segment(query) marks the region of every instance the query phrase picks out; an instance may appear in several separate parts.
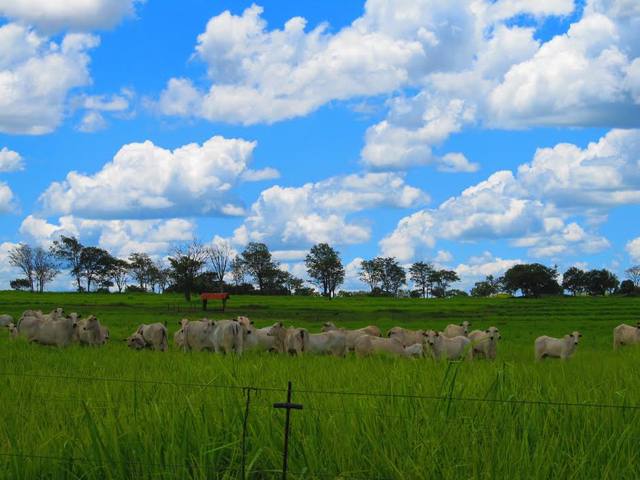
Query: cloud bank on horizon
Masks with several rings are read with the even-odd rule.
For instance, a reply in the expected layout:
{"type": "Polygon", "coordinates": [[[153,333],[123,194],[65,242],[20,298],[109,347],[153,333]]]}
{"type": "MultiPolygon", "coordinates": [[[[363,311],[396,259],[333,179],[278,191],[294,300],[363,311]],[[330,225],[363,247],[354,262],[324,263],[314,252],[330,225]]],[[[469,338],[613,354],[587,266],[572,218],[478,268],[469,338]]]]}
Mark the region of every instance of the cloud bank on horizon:
{"type": "MultiPolygon", "coordinates": [[[[292,271],[303,272],[300,263],[307,248],[322,240],[334,244],[345,254],[349,288],[358,288],[357,271],[360,260],[380,254],[396,256],[403,262],[430,260],[459,270],[466,284],[487,274],[497,274],[519,261],[539,261],[567,267],[579,262],[620,271],[631,262],[640,262],[640,225],[636,220],[640,198],[640,3],[634,0],[366,0],[348,21],[341,17],[341,3],[327,2],[326,8],[226,2],[205,11],[187,1],[180,7],[186,26],[169,49],[154,44],[164,33],[158,18],[171,16],[171,7],[154,0],[72,0],[64,3],[41,0],[0,0],[0,217],[0,261],[12,245],[23,240],[46,245],[61,234],[72,234],[124,256],[139,249],[162,257],[174,244],[197,237],[207,241],[226,237],[238,250],[249,241],[266,242],[292,271]],[[141,31],[149,44],[139,45],[136,29],[141,31]],[[487,149],[484,137],[503,147],[487,149]]],[[[0,268],[0,289],[15,274],[5,265],[0,268]]]]}

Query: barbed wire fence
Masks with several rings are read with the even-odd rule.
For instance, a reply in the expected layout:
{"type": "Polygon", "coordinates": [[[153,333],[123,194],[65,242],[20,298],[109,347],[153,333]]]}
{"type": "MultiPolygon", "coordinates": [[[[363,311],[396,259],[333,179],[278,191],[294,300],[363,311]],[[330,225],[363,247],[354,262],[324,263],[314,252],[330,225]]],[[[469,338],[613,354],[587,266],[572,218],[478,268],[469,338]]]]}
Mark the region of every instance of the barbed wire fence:
{"type": "MultiPolygon", "coordinates": [[[[67,381],[116,383],[121,384],[184,387],[199,389],[212,389],[231,390],[241,394],[244,402],[241,432],[239,442],[241,451],[240,462],[240,478],[246,479],[250,475],[260,474],[287,479],[289,474],[300,477],[309,476],[314,478],[335,477],[356,480],[367,478],[367,476],[358,477],[347,473],[297,472],[288,471],[291,434],[292,410],[325,414],[364,416],[368,415],[399,419],[411,419],[410,415],[402,415],[376,412],[369,409],[309,407],[301,403],[294,403],[293,395],[308,397],[352,397],[403,400],[418,402],[432,401],[498,404],[547,408],[556,407],[628,411],[640,411],[640,404],[630,404],[555,401],[509,398],[493,398],[457,396],[451,394],[435,395],[383,392],[374,392],[294,388],[292,382],[288,382],[287,387],[218,384],[211,382],[183,382],[75,375],[62,375],[43,373],[0,371],[0,377],[10,377],[67,381]],[[252,410],[267,410],[273,411],[285,410],[283,417],[283,442],[282,457],[283,465],[281,469],[252,469],[247,473],[248,430],[252,410]],[[280,393],[287,396],[285,401],[272,403],[257,403],[254,398],[262,393],[280,393]]],[[[0,458],[59,462],[70,464],[84,464],[105,468],[111,465],[89,458],[70,456],[43,455],[29,452],[0,452],[0,458]]],[[[189,462],[177,463],[130,461],[126,460],[119,463],[133,466],[163,469],[189,469],[189,462]]],[[[101,409],[107,409],[116,406],[123,406],[121,402],[104,400],[80,399],[85,406],[101,409]]],[[[55,396],[47,395],[38,399],[44,403],[68,402],[79,398],[71,396],[55,396]]],[[[175,404],[169,401],[154,400],[156,404],[175,404]]],[[[376,478],[385,478],[376,474],[376,478]]],[[[24,396],[31,399],[33,395],[24,396]]]]}

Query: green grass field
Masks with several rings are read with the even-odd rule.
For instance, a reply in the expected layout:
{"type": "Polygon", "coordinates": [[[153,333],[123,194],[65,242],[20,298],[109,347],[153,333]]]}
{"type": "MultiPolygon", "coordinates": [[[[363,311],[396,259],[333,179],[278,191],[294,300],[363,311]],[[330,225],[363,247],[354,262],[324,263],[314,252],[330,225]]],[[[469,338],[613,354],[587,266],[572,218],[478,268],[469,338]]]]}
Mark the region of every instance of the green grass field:
{"type": "Polygon", "coordinates": [[[5,332],[0,332],[0,478],[104,479],[119,478],[240,478],[245,393],[239,385],[280,389],[252,392],[247,428],[246,469],[248,478],[280,478],[284,412],[272,409],[272,403],[284,400],[287,380],[293,381],[293,399],[305,408],[292,413],[290,478],[399,479],[435,478],[540,479],[639,478],[640,409],[630,407],[640,405],[640,350],[612,351],[612,327],[640,320],[640,298],[455,299],[437,300],[354,298],[331,300],[301,297],[233,297],[225,316],[212,310],[210,319],[247,315],[260,327],[281,320],[317,331],[327,319],[349,328],[373,323],[385,329],[397,325],[413,328],[438,328],[467,319],[476,327],[498,326],[503,336],[496,362],[436,363],[427,359],[294,357],[252,353],[239,358],[202,353],[129,351],[122,340],[141,323],[166,320],[173,333],[180,318],[202,318],[202,313],[176,313],[167,306],[183,305],[180,296],[129,295],[29,294],[0,291],[0,312],[18,317],[27,307],[48,311],[61,305],[66,311],[97,315],[111,330],[111,343],[103,348],[48,348],[10,340],[5,332]],[[550,361],[533,363],[533,341],[539,334],[560,335],[578,328],[584,335],[575,357],[568,362],[550,361]],[[407,397],[344,395],[336,392],[399,394],[407,397]],[[566,404],[625,405],[629,408],[581,407],[566,404]],[[561,403],[552,405],[513,402],[520,400],[561,403]],[[483,399],[492,401],[464,401],[459,398],[483,399]]]}

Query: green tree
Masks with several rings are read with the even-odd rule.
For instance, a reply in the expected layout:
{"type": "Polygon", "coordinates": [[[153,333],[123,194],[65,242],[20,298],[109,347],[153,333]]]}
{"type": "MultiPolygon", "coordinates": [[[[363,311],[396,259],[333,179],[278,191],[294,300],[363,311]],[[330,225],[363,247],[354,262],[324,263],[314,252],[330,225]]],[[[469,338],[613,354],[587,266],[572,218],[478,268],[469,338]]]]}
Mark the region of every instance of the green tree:
{"type": "Polygon", "coordinates": [[[575,296],[582,293],[586,291],[587,285],[587,277],[584,271],[574,266],[564,272],[563,276],[562,285],[563,289],[568,291],[575,296]]]}
{"type": "Polygon", "coordinates": [[[141,291],[146,291],[154,265],[153,261],[148,254],[144,253],[134,252],[128,257],[129,269],[129,273],[134,280],[136,280],[141,291]]]}
{"type": "Polygon", "coordinates": [[[103,279],[108,276],[107,272],[110,267],[112,257],[106,250],[96,247],[84,247],[81,252],[80,257],[80,278],[86,280],[86,291],[91,292],[91,287],[95,280],[101,278],[103,279]]]}
{"type": "Polygon", "coordinates": [[[253,279],[257,284],[260,292],[264,293],[266,284],[270,282],[275,274],[278,264],[272,260],[272,256],[267,246],[264,243],[250,242],[241,254],[242,262],[245,270],[253,279]]]}
{"type": "Polygon", "coordinates": [[[67,236],[61,235],[58,240],[54,241],[51,247],[51,252],[61,263],[63,267],[68,269],[75,279],[77,290],[81,291],[83,290],[82,283],[82,253],[85,247],[81,244],[77,238],[73,236],[67,236]]]}
{"type": "Polygon", "coordinates": [[[359,277],[364,283],[368,284],[372,293],[377,288],[381,281],[381,270],[380,265],[379,258],[375,258],[371,260],[364,260],[361,262],[360,273],[359,277]]]}
{"type": "Polygon", "coordinates": [[[237,287],[243,284],[245,280],[246,273],[244,264],[241,257],[237,256],[231,260],[231,273],[235,286],[237,287]]]}
{"type": "Polygon", "coordinates": [[[189,245],[176,248],[169,260],[171,267],[171,275],[176,285],[180,287],[184,294],[185,300],[190,301],[192,292],[193,292],[196,279],[200,273],[207,259],[207,249],[196,240],[189,245]]]}
{"type": "Polygon", "coordinates": [[[432,291],[434,296],[441,298],[447,296],[448,289],[451,284],[459,281],[460,280],[456,272],[452,270],[442,269],[444,270],[437,270],[431,275],[431,279],[435,285],[432,291]]]}
{"type": "Polygon", "coordinates": [[[127,284],[127,280],[129,275],[130,265],[126,260],[114,258],[112,261],[110,270],[111,276],[116,287],[120,293],[126,288],[127,284]]]}
{"type": "Polygon", "coordinates": [[[640,288],[636,287],[633,281],[629,279],[622,281],[619,288],[618,293],[622,295],[635,295],[639,293],[640,293],[640,288]]]}
{"type": "Polygon", "coordinates": [[[416,288],[421,292],[422,298],[426,298],[429,295],[431,286],[430,277],[434,270],[432,264],[425,262],[416,262],[411,265],[409,269],[410,279],[414,283],[416,288]]]}
{"type": "Polygon", "coordinates": [[[379,260],[380,268],[380,279],[381,287],[385,293],[391,294],[397,296],[401,286],[406,283],[406,272],[395,257],[384,257],[379,260]]]}
{"type": "Polygon", "coordinates": [[[323,295],[330,298],[334,296],[336,288],[344,282],[345,272],[339,253],[326,243],[320,243],[312,247],[308,255],[306,256],[305,263],[309,277],[313,279],[314,283],[320,287],[323,295]]]}
{"type": "Polygon", "coordinates": [[[512,267],[505,272],[503,279],[505,290],[512,294],[519,291],[526,297],[538,297],[541,295],[561,294],[563,288],[557,283],[558,271],[554,268],[550,268],[538,263],[532,264],[519,264],[512,267]]]}
{"type": "Polygon", "coordinates": [[[599,270],[591,270],[586,273],[586,285],[587,293],[593,296],[611,294],[617,290],[619,283],[616,275],[605,269],[601,269],[599,270]]]}
{"type": "Polygon", "coordinates": [[[501,291],[502,287],[500,279],[496,279],[493,275],[489,275],[482,281],[476,282],[471,290],[471,296],[478,297],[487,297],[495,295],[501,291]]]}

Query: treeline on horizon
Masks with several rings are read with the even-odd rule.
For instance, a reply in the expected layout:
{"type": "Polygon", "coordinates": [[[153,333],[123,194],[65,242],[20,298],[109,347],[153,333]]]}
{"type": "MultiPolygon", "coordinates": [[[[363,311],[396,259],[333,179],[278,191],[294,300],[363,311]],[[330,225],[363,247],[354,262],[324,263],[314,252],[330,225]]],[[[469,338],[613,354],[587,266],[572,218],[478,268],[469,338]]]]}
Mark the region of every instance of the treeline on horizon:
{"type": "Polygon", "coordinates": [[[71,276],[78,292],[118,292],[183,293],[186,300],[190,302],[192,294],[217,291],[238,294],[324,296],[330,298],[337,296],[375,296],[429,298],[443,298],[461,296],[488,297],[501,294],[534,297],[565,294],[598,296],[611,295],[640,295],[640,264],[625,270],[626,279],[620,282],[615,274],[606,269],[583,270],[572,266],[560,276],[558,269],[537,263],[513,265],[500,277],[488,276],[474,285],[469,292],[450,287],[461,280],[454,270],[438,269],[429,261],[417,261],[406,268],[394,257],[378,257],[362,261],[359,273],[360,280],[369,287],[368,291],[354,291],[337,290],[345,282],[345,269],[338,251],[326,243],[319,243],[311,248],[304,261],[310,280],[306,281],[282,269],[265,243],[251,242],[237,255],[227,243],[207,246],[195,241],[174,248],[166,260],[154,260],[145,252],[133,252],[125,259],[115,257],[105,249],[83,245],[76,237],[63,235],[47,249],[22,243],[11,249],[8,256],[9,264],[22,272],[23,277],[11,280],[10,288],[39,293],[65,269],[71,276]]]}

